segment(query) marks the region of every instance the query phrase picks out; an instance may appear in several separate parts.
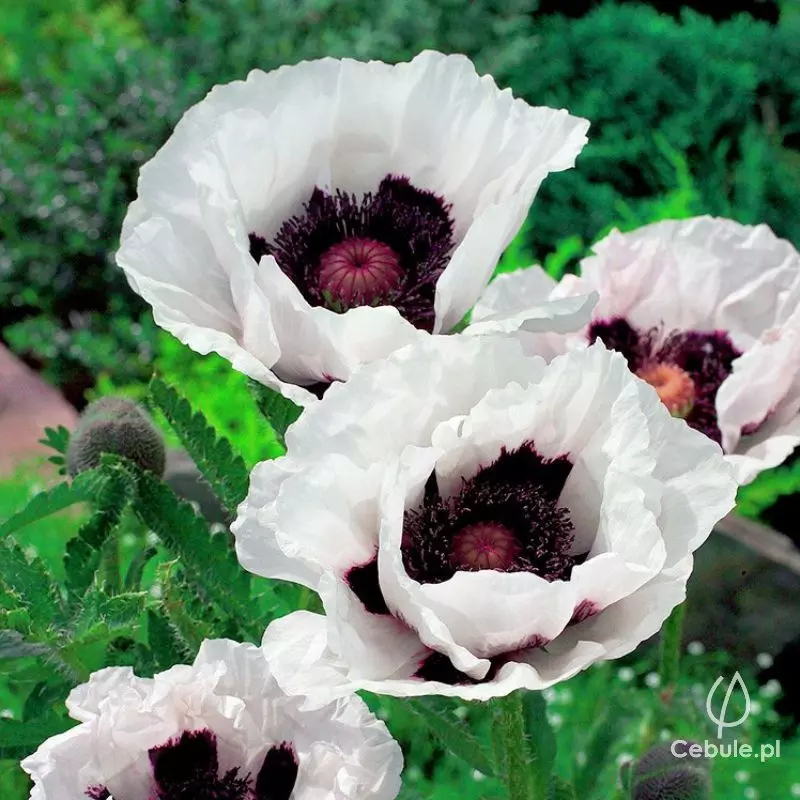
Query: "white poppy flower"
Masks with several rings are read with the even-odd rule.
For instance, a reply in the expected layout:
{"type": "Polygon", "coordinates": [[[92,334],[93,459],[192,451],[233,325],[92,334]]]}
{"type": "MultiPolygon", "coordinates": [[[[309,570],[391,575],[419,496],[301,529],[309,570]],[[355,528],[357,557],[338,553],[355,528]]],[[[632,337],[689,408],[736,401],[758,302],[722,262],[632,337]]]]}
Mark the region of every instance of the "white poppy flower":
{"type": "Polygon", "coordinates": [[[344,800],[352,798],[393,799],[399,791],[402,753],[382,722],[376,719],[356,695],[309,711],[301,708],[303,697],[288,697],[278,688],[258,647],[225,640],[204,641],[193,665],[178,665],[149,679],[137,678],[130,668],[107,668],[93,674],[88,682],[74,689],[66,702],[71,715],[82,724],[48,740],[21,764],[34,780],[31,800],[109,800],[198,800],[202,798],[225,800],[344,800]]]}
{"type": "Polygon", "coordinates": [[[620,657],[655,632],[684,596],[694,551],[734,503],[736,485],[717,446],[669,414],[650,387],[632,376],[623,357],[599,345],[545,361],[525,355],[515,338],[493,337],[435,337],[358,370],[347,383],[334,386],[287,431],[287,456],[257,465],[233,528],[241,565],[256,574],[300,583],[320,593],[327,615],[297,612],[274,622],[265,635],[263,649],[278,682],[290,693],[312,684],[337,692],[359,688],[395,695],[442,694],[482,700],[523,687],[536,690],[566,679],[595,661],[620,657]]]}
{"type": "Polygon", "coordinates": [[[510,313],[523,314],[525,308],[546,298],[560,299],[596,290],[600,298],[588,327],[566,336],[522,333],[527,351],[548,358],[573,346],[583,346],[598,339],[625,356],[633,372],[654,386],[671,412],[721,445],[741,484],[749,482],[762,470],[780,464],[800,442],[800,256],[790,243],[775,236],[766,225],[750,226],[705,216],[683,221],[662,221],[625,234],[615,231],[593,247],[594,255],[582,261],[580,277],[567,276],[557,285],[537,268],[501,276],[489,286],[472,314],[475,321],[510,313]]]}
{"type": "MultiPolygon", "coordinates": [[[[305,405],[330,381],[346,380],[358,364],[378,359],[428,333],[448,333],[458,325],[487,284],[499,258],[523,222],[542,181],[550,172],[570,169],[586,141],[588,122],[557,109],[530,106],[497,87],[490,76],[479,77],[466,57],[425,51],[408,63],[393,64],[324,58],[269,72],[252,71],[246,80],[217,87],[185,114],[167,143],[141,171],[137,196],[124,221],[117,259],[134,290],[152,305],[155,321],[199,353],[219,352],[238,370],[305,405]]],[[[575,304],[536,311],[534,319],[575,314],[575,304]]]]}

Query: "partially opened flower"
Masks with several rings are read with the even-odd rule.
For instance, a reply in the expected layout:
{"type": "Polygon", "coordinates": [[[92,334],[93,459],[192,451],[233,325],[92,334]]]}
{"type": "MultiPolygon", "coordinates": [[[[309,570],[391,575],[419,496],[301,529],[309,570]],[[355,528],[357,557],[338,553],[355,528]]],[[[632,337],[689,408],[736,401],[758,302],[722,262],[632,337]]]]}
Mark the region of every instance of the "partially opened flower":
{"type": "Polygon", "coordinates": [[[108,668],[93,674],[88,683],[75,688],[66,701],[70,714],[82,724],[48,740],[21,764],[34,780],[32,800],[201,800],[319,800],[330,798],[394,798],[399,790],[402,753],[382,722],[374,718],[355,695],[311,711],[301,709],[302,697],[288,697],[277,687],[257,646],[212,639],[203,643],[193,666],[179,665],[150,679],[137,678],[129,668],[108,668]]]}
{"type": "Polygon", "coordinates": [[[320,403],[307,409],[287,433],[288,456],[257,465],[233,529],[241,564],[256,574],[298,582],[319,592],[327,615],[296,612],[273,623],[264,638],[264,651],[278,681],[290,692],[313,683],[339,692],[357,687],[397,695],[440,693],[481,700],[521,687],[542,688],[567,678],[595,661],[622,656],[655,632],[684,595],[694,551],[733,504],[736,486],[717,446],[670,415],[650,387],[632,376],[623,357],[599,345],[545,361],[524,355],[517,340],[496,337],[439,337],[403,349],[382,362],[360,368],[347,383],[333,386],[320,403]]]}
{"type": "MultiPolygon", "coordinates": [[[[499,257],[524,220],[540,185],[549,172],[570,168],[585,143],[588,123],[561,110],[533,107],[497,88],[490,76],[479,77],[466,57],[427,52],[398,65],[327,58],[269,72],[252,71],[246,80],[220,86],[185,114],[167,143],[141,171],[137,197],[125,219],[117,259],[133,288],[152,305],[156,322],[202,354],[214,350],[229,359],[237,369],[305,405],[319,385],[346,379],[358,364],[379,358],[429,332],[445,334],[458,325],[488,282],[499,257]]],[[[574,314],[575,303],[535,315],[574,314]]]]}
{"type": "Polygon", "coordinates": [[[741,484],[751,481],[761,470],[780,464],[800,442],[800,256],[790,243],[775,236],[766,225],[748,226],[724,219],[701,217],[688,220],[659,222],[625,234],[616,231],[594,246],[594,255],[582,261],[581,277],[569,276],[547,290],[547,279],[538,268],[500,276],[486,291],[472,316],[477,320],[518,312],[545,296],[555,299],[595,291],[601,296],[587,328],[567,335],[524,334],[527,350],[549,357],[572,346],[584,346],[598,339],[624,355],[633,371],[654,387],[671,412],[722,446],[741,484]]]}

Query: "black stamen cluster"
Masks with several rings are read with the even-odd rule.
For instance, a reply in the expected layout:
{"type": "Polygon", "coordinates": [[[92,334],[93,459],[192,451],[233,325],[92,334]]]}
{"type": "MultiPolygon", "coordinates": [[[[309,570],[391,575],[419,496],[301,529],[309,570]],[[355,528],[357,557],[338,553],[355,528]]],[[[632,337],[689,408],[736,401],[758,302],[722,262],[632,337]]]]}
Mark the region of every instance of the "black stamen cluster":
{"type": "Polygon", "coordinates": [[[520,550],[503,572],[530,571],[550,581],[569,578],[575,559],[569,553],[575,537],[567,509],[558,506],[558,499],[572,467],[566,456],[548,460],[539,455],[530,441],[511,453],[504,449],[496,461],[469,480],[464,480],[459,494],[451,499],[440,496],[434,475],[428,480],[422,505],[419,509],[405,513],[402,552],[404,565],[409,576],[422,583],[439,583],[447,580],[459,570],[468,569],[454,556],[453,539],[466,528],[480,523],[501,526],[514,534],[520,550]]]}
{"type": "MultiPolygon", "coordinates": [[[[347,239],[358,238],[372,239],[387,245],[397,256],[404,275],[401,284],[386,297],[376,298],[375,302],[396,306],[405,318],[417,327],[429,331],[433,329],[435,284],[446,266],[454,245],[454,228],[449,205],[434,193],[415,188],[407,178],[389,175],[382,180],[376,193],[368,193],[361,199],[340,191],[330,194],[316,187],[302,213],[284,222],[272,242],[252,232],[249,237],[251,254],[257,262],[264,255],[273,255],[280,267],[298,288],[309,303],[343,311],[348,309],[333,302],[319,282],[320,258],[333,246],[347,239]]],[[[371,304],[362,300],[358,304],[371,304]]]]}
{"type": "Polygon", "coordinates": [[[487,674],[480,680],[475,679],[457,669],[446,655],[438,652],[431,652],[421,664],[418,670],[414,673],[414,677],[427,681],[434,681],[450,685],[474,685],[491,681],[496,675],[499,668],[502,664],[502,658],[493,659],[487,674]]]}
{"type": "MultiPolygon", "coordinates": [[[[272,747],[267,753],[254,784],[249,775],[240,777],[238,768],[231,769],[220,777],[216,737],[210,730],[186,731],[178,738],[148,751],[156,787],[156,800],[289,800],[297,777],[298,766],[292,747],[285,743],[272,747]]],[[[87,791],[87,796],[95,800],[103,800],[94,793],[94,788],[87,791]]]]}
{"type": "Polygon", "coordinates": [[[660,329],[656,328],[643,332],[637,331],[624,318],[617,318],[595,322],[589,327],[588,337],[591,344],[599,339],[609,348],[620,352],[627,360],[631,370],[635,372],[652,364],[671,364],[685,371],[694,383],[695,397],[693,407],[685,418],[688,424],[719,444],[721,440],[715,403],[718,390],[725,379],[731,374],[733,361],[741,355],[725,331],[680,331],[671,333],[665,339],[660,329]]]}

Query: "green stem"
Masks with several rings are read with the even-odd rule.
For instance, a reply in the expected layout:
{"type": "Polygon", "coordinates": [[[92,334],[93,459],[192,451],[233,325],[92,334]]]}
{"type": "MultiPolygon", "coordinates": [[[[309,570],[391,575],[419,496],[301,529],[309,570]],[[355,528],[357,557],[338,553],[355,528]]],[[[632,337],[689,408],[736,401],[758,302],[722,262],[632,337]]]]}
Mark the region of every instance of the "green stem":
{"type": "Polygon", "coordinates": [[[493,734],[495,752],[500,772],[507,786],[509,800],[541,800],[535,797],[531,773],[531,762],[532,756],[525,731],[524,712],[521,691],[512,694],[494,701],[493,734]]]}
{"type": "Polygon", "coordinates": [[[683,624],[686,612],[686,601],[675,608],[670,616],[665,622],[661,631],[660,654],[660,674],[662,690],[666,699],[670,700],[680,673],[680,665],[682,646],[682,634],[683,624]]]}
{"type": "Polygon", "coordinates": [[[106,592],[112,595],[120,594],[121,588],[120,542],[120,538],[119,531],[117,530],[112,532],[103,547],[101,567],[101,575],[105,584],[105,588],[106,592]]]}

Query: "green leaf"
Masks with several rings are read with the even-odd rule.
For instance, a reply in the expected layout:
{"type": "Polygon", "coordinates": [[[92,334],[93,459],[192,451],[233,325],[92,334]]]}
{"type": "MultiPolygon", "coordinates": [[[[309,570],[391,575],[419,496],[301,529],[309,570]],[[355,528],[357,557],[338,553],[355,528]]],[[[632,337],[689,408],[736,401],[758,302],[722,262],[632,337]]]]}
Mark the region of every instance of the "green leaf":
{"type": "Polygon", "coordinates": [[[44,429],[45,433],[45,438],[39,440],[40,443],[51,448],[61,455],[65,455],[67,451],[70,437],[70,433],[68,429],[61,424],[57,429],[47,427],[44,429]]]}
{"type": "Polygon", "coordinates": [[[69,430],[63,426],[59,426],[56,430],[49,428],[45,428],[45,438],[39,440],[40,443],[54,450],[58,454],[49,457],[48,461],[59,467],[58,473],[65,476],[67,472],[65,455],[69,444],[70,434],[69,430]]]}
{"type": "Polygon", "coordinates": [[[530,743],[529,752],[534,753],[531,768],[534,785],[534,797],[540,797],[544,796],[550,782],[556,755],[556,737],[547,718],[547,704],[541,692],[527,692],[523,697],[523,708],[525,733],[530,743]]]}
{"type": "Polygon", "coordinates": [[[591,797],[601,774],[608,761],[609,755],[613,747],[624,733],[627,711],[621,704],[609,704],[606,710],[597,721],[590,732],[588,740],[584,748],[586,758],[582,766],[577,767],[574,779],[575,792],[578,797],[585,798],[591,797]]]}
{"type": "Polygon", "coordinates": [[[575,791],[571,785],[557,776],[552,776],[546,796],[548,800],[576,800],[576,796],[575,791]]]}
{"type": "MultiPolygon", "coordinates": [[[[177,497],[169,486],[133,465],[118,460],[118,469],[123,469],[135,477],[137,489],[133,507],[136,514],[161,540],[167,549],[180,560],[183,569],[191,582],[193,593],[198,594],[241,623],[252,617],[249,576],[240,566],[234,552],[232,539],[228,531],[212,534],[205,520],[198,516],[188,502],[177,497]]],[[[106,463],[113,463],[113,459],[105,456],[106,463]]]]}
{"type": "Polygon", "coordinates": [[[196,650],[185,639],[176,625],[162,613],[150,609],[147,614],[148,624],[148,642],[158,670],[164,670],[176,664],[191,660],[196,650]]]}
{"type": "Polygon", "coordinates": [[[0,588],[16,593],[20,598],[29,615],[32,631],[41,634],[53,625],[57,625],[64,621],[64,612],[56,587],[52,582],[43,562],[37,558],[28,559],[22,549],[12,540],[5,540],[0,545],[0,588]]]}
{"type": "Polygon", "coordinates": [[[24,508],[4,521],[0,526],[0,537],[5,537],[26,526],[78,503],[89,500],[88,487],[86,481],[76,481],[69,483],[61,483],[52,488],[41,492],[35,495],[24,508]]]}
{"type": "Polygon", "coordinates": [[[89,643],[106,640],[133,631],[138,624],[144,610],[147,593],[137,592],[107,596],[99,587],[95,587],[84,596],[81,608],[70,623],[71,639],[73,646],[85,647],[89,643]]]}
{"type": "Polygon", "coordinates": [[[259,410],[269,422],[282,446],[285,446],[285,435],[289,426],[297,420],[302,412],[302,407],[275,391],[252,380],[248,382],[248,386],[255,400],[259,410]]]}
{"type": "Polygon", "coordinates": [[[47,739],[65,731],[74,726],[75,722],[65,717],[52,715],[44,719],[30,720],[23,722],[4,719],[0,719],[0,759],[8,759],[19,760],[32,753],[47,739]]]}
{"type": "Polygon", "coordinates": [[[466,725],[461,722],[450,713],[443,712],[433,707],[432,703],[427,699],[408,700],[407,707],[424,722],[433,734],[450,753],[463,761],[472,768],[478,770],[485,775],[491,777],[495,776],[495,769],[491,759],[483,746],[466,725]]]}
{"type": "Polygon", "coordinates": [[[64,561],[67,588],[71,595],[79,598],[90,586],[101,561],[101,549],[118,525],[132,494],[131,480],[125,475],[120,473],[110,473],[103,482],[98,482],[95,497],[96,510],[92,516],[78,531],[78,536],[67,543],[64,561]]]}
{"type": "Polygon", "coordinates": [[[144,570],[148,562],[157,555],[158,549],[154,547],[147,547],[140,550],[133,558],[129,566],[124,582],[124,587],[125,591],[133,591],[140,588],[144,570]]]}
{"type": "Polygon", "coordinates": [[[554,280],[559,281],[564,275],[571,261],[578,258],[584,253],[585,247],[583,240],[580,236],[574,235],[561,240],[558,244],[555,250],[547,255],[543,265],[544,269],[554,280]]]}
{"type": "Polygon", "coordinates": [[[234,513],[237,507],[246,496],[249,484],[249,474],[243,459],[233,451],[229,442],[224,438],[218,436],[201,412],[192,410],[191,404],[173,388],[157,378],[152,378],[149,390],[153,403],[161,410],[190,456],[214,490],[222,504],[230,513],[234,513]]]}
{"type": "Polygon", "coordinates": [[[53,713],[54,706],[63,707],[64,699],[72,687],[68,682],[49,680],[51,681],[39,681],[29,695],[25,702],[22,714],[22,718],[26,720],[39,719],[53,713]]]}
{"type": "Polygon", "coordinates": [[[169,562],[161,565],[158,570],[158,582],[162,589],[162,607],[178,638],[186,643],[190,653],[195,653],[205,639],[215,636],[214,625],[215,615],[213,609],[209,610],[189,608],[192,595],[191,589],[178,570],[176,562],[169,562]]]}

